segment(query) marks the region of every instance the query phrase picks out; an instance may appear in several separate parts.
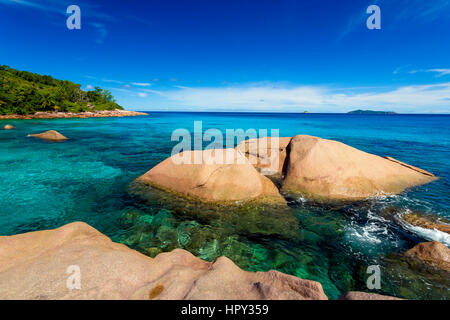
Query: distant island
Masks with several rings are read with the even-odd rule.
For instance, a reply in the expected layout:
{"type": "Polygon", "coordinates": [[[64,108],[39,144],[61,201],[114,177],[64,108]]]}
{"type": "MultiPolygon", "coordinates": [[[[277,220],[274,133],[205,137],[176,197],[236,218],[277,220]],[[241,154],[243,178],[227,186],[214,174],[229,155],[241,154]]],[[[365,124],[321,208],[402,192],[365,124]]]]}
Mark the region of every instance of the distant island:
{"type": "Polygon", "coordinates": [[[0,68],[0,118],[23,118],[34,117],[35,113],[41,118],[50,117],[54,118],[67,117],[116,116],[139,115],[143,114],[130,111],[126,111],[119,105],[115,101],[112,95],[108,90],[104,90],[99,87],[95,87],[92,91],[83,91],[80,84],[76,84],[67,80],[59,80],[47,75],[42,75],[25,71],[19,71],[3,64],[0,68]]]}
{"type": "Polygon", "coordinates": [[[390,111],[381,111],[367,110],[363,110],[357,109],[359,110],[356,110],[348,112],[348,114],[396,114],[396,112],[390,111]]]}

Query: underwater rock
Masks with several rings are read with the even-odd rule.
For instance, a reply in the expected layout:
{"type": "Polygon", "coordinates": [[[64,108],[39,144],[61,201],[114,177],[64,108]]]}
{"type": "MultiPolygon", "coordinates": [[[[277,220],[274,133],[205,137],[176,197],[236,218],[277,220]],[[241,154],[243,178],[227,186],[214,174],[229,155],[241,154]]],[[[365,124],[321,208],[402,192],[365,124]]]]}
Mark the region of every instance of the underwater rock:
{"type": "Polygon", "coordinates": [[[15,127],[11,125],[8,124],[4,126],[5,131],[6,130],[10,130],[15,129],[15,127]]]}
{"type": "Polygon", "coordinates": [[[150,188],[154,187],[186,197],[206,202],[253,201],[263,203],[286,203],[274,184],[267,178],[258,173],[241,152],[231,149],[216,149],[203,151],[199,150],[182,152],[163,161],[142,176],[136,179],[134,183],[143,184],[150,188]],[[222,154],[224,160],[218,164],[213,161],[222,154]],[[198,156],[202,160],[200,164],[194,164],[198,156]],[[179,163],[180,158],[187,159],[188,163],[179,163]],[[225,161],[228,156],[229,161],[225,161]]]}
{"type": "Polygon", "coordinates": [[[302,194],[318,200],[337,200],[352,201],[364,199],[381,194],[398,194],[407,188],[427,183],[437,179],[434,175],[401,163],[364,152],[339,142],[306,135],[298,135],[293,137],[287,148],[287,155],[285,167],[285,178],[282,185],[282,191],[294,194],[302,194]]]}
{"type": "Polygon", "coordinates": [[[341,296],[340,296],[338,300],[405,300],[400,298],[389,296],[372,293],[368,293],[355,291],[351,291],[346,293],[341,296]]]}
{"type": "Polygon", "coordinates": [[[380,216],[387,220],[397,224],[402,228],[427,241],[438,241],[446,245],[450,245],[450,220],[446,219],[446,218],[432,212],[428,212],[393,206],[389,206],[381,209],[379,213],[380,216]]]}
{"type": "MultiPolygon", "coordinates": [[[[298,219],[294,216],[290,207],[284,202],[279,204],[269,203],[260,203],[253,201],[238,201],[234,202],[218,203],[195,201],[191,199],[144,185],[140,183],[133,183],[130,187],[130,193],[138,196],[137,201],[143,200],[145,205],[164,210],[169,210],[177,219],[184,220],[194,220],[221,230],[221,234],[225,237],[232,234],[237,234],[245,236],[273,236],[288,239],[295,239],[298,235],[298,219]]],[[[158,228],[156,221],[151,223],[152,227],[158,228]]],[[[140,222],[134,222],[134,226],[140,222]]]]}
{"type": "Polygon", "coordinates": [[[432,230],[436,229],[437,230],[450,234],[450,224],[446,223],[443,223],[432,218],[424,215],[420,215],[419,213],[412,212],[414,213],[408,213],[403,215],[402,217],[405,221],[414,226],[415,226],[432,230]]]}
{"type": "Polygon", "coordinates": [[[381,280],[381,287],[383,291],[388,292],[394,296],[402,297],[406,299],[437,300],[446,300],[450,299],[450,272],[446,270],[438,268],[415,257],[405,255],[405,252],[392,252],[380,260],[383,276],[381,280]]]}
{"type": "Polygon", "coordinates": [[[48,141],[63,141],[69,139],[58,132],[54,130],[50,130],[45,132],[37,134],[30,134],[29,136],[41,139],[48,141]]]}
{"type": "Polygon", "coordinates": [[[53,230],[38,231],[11,236],[0,237],[0,299],[256,299],[271,299],[326,300],[321,284],[315,281],[305,280],[275,271],[261,272],[247,272],[240,269],[228,258],[222,257],[213,262],[206,262],[181,249],[159,254],[153,259],[139,253],[121,244],[114,243],[107,237],[85,223],[75,222],[53,230]],[[78,283],[77,275],[81,276],[78,283]]]}
{"type": "Polygon", "coordinates": [[[278,138],[272,137],[263,137],[265,138],[251,139],[241,142],[235,149],[243,153],[254,167],[260,170],[261,173],[265,175],[281,175],[282,173],[286,157],[286,149],[292,137],[282,137],[278,138]]]}
{"type": "Polygon", "coordinates": [[[445,270],[450,272],[450,249],[445,245],[441,243],[436,241],[430,242],[423,242],[418,244],[411,249],[406,252],[405,255],[410,258],[417,259],[436,268],[445,270]]]}

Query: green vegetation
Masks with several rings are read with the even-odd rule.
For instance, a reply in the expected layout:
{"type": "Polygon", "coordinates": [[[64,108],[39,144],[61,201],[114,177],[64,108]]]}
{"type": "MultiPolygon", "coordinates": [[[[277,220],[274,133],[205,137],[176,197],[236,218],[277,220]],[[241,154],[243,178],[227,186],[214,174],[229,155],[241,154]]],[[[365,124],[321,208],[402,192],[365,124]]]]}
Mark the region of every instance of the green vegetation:
{"type": "Polygon", "coordinates": [[[391,111],[379,111],[367,110],[363,110],[357,109],[359,110],[356,110],[348,112],[348,114],[396,114],[395,112],[391,111]]]}
{"type": "Polygon", "coordinates": [[[8,66],[4,65],[0,67],[0,115],[17,114],[21,115],[32,114],[36,112],[49,112],[53,111],[68,112],[78,112],[98,110],[105,110],[124,109],[117,104],[109,91],[97,87],[92,91],[84,91],[80,89],[81,85],[65,80],[58,80],[46,75],[41,75],[25,71],[16,70],[8,66]]]}

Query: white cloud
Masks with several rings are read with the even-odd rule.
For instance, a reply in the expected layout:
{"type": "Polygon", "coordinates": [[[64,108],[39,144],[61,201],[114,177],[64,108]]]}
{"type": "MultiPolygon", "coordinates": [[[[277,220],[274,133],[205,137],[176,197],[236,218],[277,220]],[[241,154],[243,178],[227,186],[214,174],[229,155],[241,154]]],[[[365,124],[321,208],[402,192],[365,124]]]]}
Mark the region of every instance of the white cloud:
{"type": "Polygon", "coordinates": [[[103,78],[102,81],[105,82],[112,83],[123,84],[123,82],[118,80],[108,79],[103,78]]]}
{"type": "Polygon", "coordinates": [[[135,86],[139,86],[144,87],[152,85],[149,83],[142,83],[132,82],[131,84],[135,86]]]}
{"type": "Polygon", "coordinates": [[[450,73],[450,69],[429,69],[428,72],[433,72],[438,73],[438,76],[449,75],[450,73]]]}
{"type": "Polygon", "coordinates": [[[95,88],[91,85],[88,85],[84,88],[87,90],[92,90],[95,88]]]}
{"type": "Polygon", "coordinates": [[[147,97],[147,93],[139,92],[138,95],[140,97],[147,97]]]}
{"type": "MultiPolygon", "coordinates": [[[[437,73],[436,77],[438,77],[446,75],[450,75],[450,69],[441,68],[438,68],[434,69],[426,69],[411,70],[407,72],[410,74],[414,74],[427,72],[425,73],[437,73]]],[[[395,70],[394,73],[395,74],[396,74],[395,70]]]]}
{"type": "Polygon", "coordinates": [[[149,100],[155,98],[159,107],[165,107],[182,109],[209,110],[269,111],[292,112],[301,112],[305,110],[312,112],[344,112],[361,108],[376,110],[386,110],[407,113],[426,113],[444,110],[446,113],[450,113],[450,82],[438,84],[405,86],[388,90],[384,90],[363,87],[339,89],[320,86],[295,86],[262,84],[228,87],[208,87],[196,88],[182,87],[161,91],[152,91],[155,95],[150,96],[149,100]]]}

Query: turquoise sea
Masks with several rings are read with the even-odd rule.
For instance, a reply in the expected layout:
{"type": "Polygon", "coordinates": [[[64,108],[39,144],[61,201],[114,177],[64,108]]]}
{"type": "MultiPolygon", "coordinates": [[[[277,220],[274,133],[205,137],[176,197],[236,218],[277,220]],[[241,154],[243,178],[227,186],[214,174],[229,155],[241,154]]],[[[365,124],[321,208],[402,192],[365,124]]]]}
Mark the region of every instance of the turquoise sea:
{"type": "Polygon", "coordinates": [[[370,291],[366,286],[368,265],[380,265],[382,273],[381,289],[374,292],[414,299],[450,299],[450,281],[448,277],[409,263],[400,254],[421,241],[436,239],[450,245],[449,237],[433,231],[424,233],[404,226],[400,217],[403,213],[412,212],[444,219],[450,219],[450,115],[368,115],[322,114],[214,113],[191,113],[149,112],[149,116],[138,117],[42,120],[2,120],[0,125],[13,124],[16,130],[0,130],[0,235],[11,235],[30,231],[55,228],[74,221],[84,221],[113,239],[151,256],[180,247],[188,250],[197,256],[210,261],[225,254],[243,269],[254,271],[277,270],[321,283],[329,297],[334,299],[344,292],[352,290],[370,291]],[[383,156],[387,155],[431,172],[442,178],[434,182],[409,190],[397,196],[383,197],[344,206],[320,206],[301,198],[289,200],[292,216],[273,219],[267,208],[238,209],[171,205],[166,201],[144,201],[130,194],[128,187],[133,180],[169,156],[176,142],[170,141],[174,129],[183,128],[193,131],[194,121],[203,121],[203,129],[216,128],[224,132],[228,129],[280,129],[280,136],[306,134],[337,140],[365,151],[383,156]],[[70,139],[62,143],[51,143],[28,137],[32,133],[37,133],[51,129],[59,131],[70,139]],[[284,221],[289,224],[291,230],[286,230],[284,221]]]}

